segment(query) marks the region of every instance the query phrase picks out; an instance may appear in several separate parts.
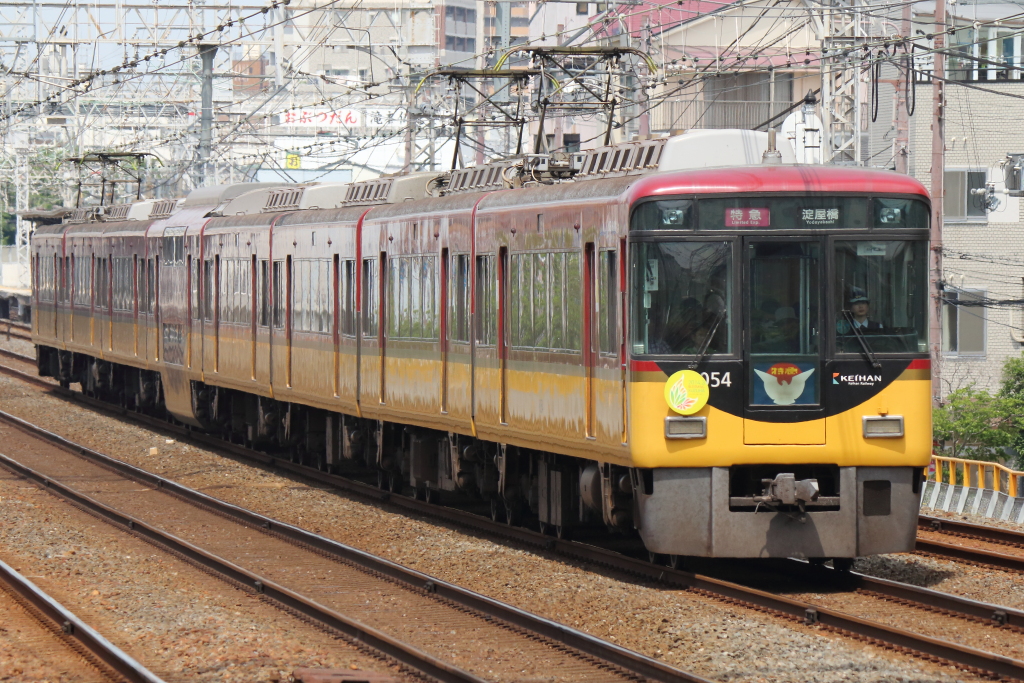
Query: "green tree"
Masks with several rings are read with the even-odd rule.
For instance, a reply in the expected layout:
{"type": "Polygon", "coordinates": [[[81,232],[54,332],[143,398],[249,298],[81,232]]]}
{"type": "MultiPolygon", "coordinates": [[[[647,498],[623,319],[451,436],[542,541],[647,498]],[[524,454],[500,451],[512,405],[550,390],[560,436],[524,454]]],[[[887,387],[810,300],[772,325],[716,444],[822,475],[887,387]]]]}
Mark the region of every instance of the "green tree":
{"type": "Polygon", "coordinates": [[[970,385],[948,395],[946,402],[933,414],[933,427],[935,438],[943,442],[949,455],[953,457],[993,461],[1002,459],[1002,449],[1013,444],[1019,436],[1017,421],[1021,404],[1018,399],[1000,394],[994,395],[970,385]]]}
{"type": "MultiPolygon", "coordinates": [[[[1018,427],[1024,427],[1024,357],[1015,357],[1008,360],[1004,363],[1002,384],[999,395],[1012,402],[1011,409],[1018,427]]],[[[1010,445],[1016,452],[1015,461],[1013,465],[1015,469],[1024,470],[1024,429],[1019,428],[1016,432],[1010,445]]]]}

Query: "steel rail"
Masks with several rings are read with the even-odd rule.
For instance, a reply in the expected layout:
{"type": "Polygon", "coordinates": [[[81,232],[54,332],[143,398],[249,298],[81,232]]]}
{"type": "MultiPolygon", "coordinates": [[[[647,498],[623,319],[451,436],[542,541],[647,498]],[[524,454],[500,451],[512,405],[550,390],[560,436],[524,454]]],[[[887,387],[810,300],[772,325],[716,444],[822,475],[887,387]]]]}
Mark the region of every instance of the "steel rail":
{"type": "Polygon", "coordinates": [[[918,521],[918,527],[923,530],[982,540],[999,544],[1024,548],[1024,532],[997,527],[929,516],[921,515],[918,521]]]}
{"type": "Polygon", "coordinates": [[[336,612],[267,579],[209,553],[186,541],[112,508],[0,453],[0,465],[24,477],[40,484],[48,490],[107,521],[127,529],[231,581],[249,588],[302,614],[371,647],[420,672],[438,680],[453,683],[486,683],[485,680],[433,657],[361,622],[336,612]]]}
{"type": "Polygon", "coordinates": [[[800,579],[808,581],[823,581],[833,587],[856,590],[887,599],[897,600],[913,606],[931,608],[959,618],[971,618],[987,622],[996,627],[1008,626],[1024,632],[1024,611],[962,597],[936,590],[852,572],[840,572],[822,567],[815,567],[804,561],[790,560],[785,562],[784,571],[792,577],[795,573],[800,579]]]}
{"type": "Polygon", "coordinates": [[[9,587],[11,591],[31,605],[65,635],[70,638],[125,680],[131,683],[163,683],[163,680],[155,675],[50,596],[28,579],[4,562],[0,560],[0,580],[9,587]]]}
{"type": "Polygon", "coordinates": [[[918,538],[916,542],[915,553],[935,556],[945,559],[950,558],[971,563],[993,567],[1009,571],[1024,573],[1024,556],[999,553],[988,550],[967,547],[938,541],[926,540],[918,538]]]}
{"type": "MultiPolygon", "coordinates": [[[[69,451],[122,476],[159,489],[194,505],[210,509],[239,523],[274,534],[289,541],[380,574],[417,589],[422,589],[487,617],[495,618],[584,653],[647,680],[669,683],[710,683],[707,679],[675,668],[653,659],[564,625],[308,531],[236,506],[82,446],[0,410],[0,419],[26,433],[69,451]]],[[[288,589],[211,554],[175,536],[111,508],[0,453],[0,464],[38,483],[108,520],[132,530],[157,543],[166,546],[196,562],[372,646],[419,670],[440,680],[478,682],[483,680],[432,657],[364,624],[330,610],[288,589]]]]}
{"type": "MultiPolygon", "coordinates": [[[[815,624],[872,643],[903,648],[911,654],[940,659],[954,666],[978,673],[991,674],[1024,681],[1024,662],[955,643],[918,634],[724,580],[660,566],[592,545],[551,537],[525,528],[509,526],[472,513],[386,492],[370,485],[227,442],[213,436],[100,401],[0,364],[0,371],[31,381],[109,413],[135,420],[160,430],[170,431],[193,442],[247,461],[253,462],[376,501],[390,503],[404,509],[497,536],[626,573],[635,577],[693,591],[749,607],[770,611],[807,624],[815,624]]],[[[897,589],[870,577],[861,577],[868,590],[971,616],[993,615],[1005,608],[966,600],[934,591],[919,594],[923,599],[905,597],[915,592],[909,587],[896,596],[897,589]]],[[[1012,610],[1006,613],[1016,623],[1024,623],[1024,615],[1012,610]]],[[[0,412],[0,419],[22,423],[20,419],[0,412]]],[[[137,469],[115,460],[120,467],[137,469]]],[[[55,440],[64,441],[62,437],[51,435],[55,440]]],[[[28,429],[39,429],[25,422],[28,429]]],[[[284,528],[296,528],[277,522],[284,528]]],[[[83,448],[72,444],[72,450],[83,448]]]]}
{"type": "Polygon", "coordinates": [[[6,357],[12,359],[29,363],[36,363],[38,359],[5,349],[0,348],[0,356],[6,357]]]}

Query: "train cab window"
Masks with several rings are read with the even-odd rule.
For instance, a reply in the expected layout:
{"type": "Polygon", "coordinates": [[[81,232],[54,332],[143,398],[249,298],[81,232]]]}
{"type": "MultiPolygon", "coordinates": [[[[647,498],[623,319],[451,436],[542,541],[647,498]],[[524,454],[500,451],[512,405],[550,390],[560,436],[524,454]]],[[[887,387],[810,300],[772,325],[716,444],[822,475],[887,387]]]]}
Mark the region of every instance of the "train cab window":
{"type": "Polygon", "coordinates": [[[694,228],[695,202],[689,199],[646,201],[637,207],[632,216],[631,229],[635,231],[670,230],[690,230],[694,228]]]}
{"type": "Polygon", "coordinates": [[[732,243],[727,241],[702,242],[661,241],[635,243],[632,249],[633,312],[631,345],[634,354],[685,355],[732,353],[732,332],[736,308],[734,303],[732,243]]]}
{"type": "Polygon", "coordinates": [[[751,405],[814,405],[819,403],[820,385],[820,246],[819,242],[777,241],[749,243],[748,307],[750,343],[750,366],[752,375],[749,379],[751,405]]]}
{"type": "Polygon", "coordinates": [[[835,246],[835,282],[834,293],[836,345],[838,353],[863,353],[865,347],[873,353],[927,353],[927,249],[924,241],[891,240],[855,241],[836,241],[835,246]]]}

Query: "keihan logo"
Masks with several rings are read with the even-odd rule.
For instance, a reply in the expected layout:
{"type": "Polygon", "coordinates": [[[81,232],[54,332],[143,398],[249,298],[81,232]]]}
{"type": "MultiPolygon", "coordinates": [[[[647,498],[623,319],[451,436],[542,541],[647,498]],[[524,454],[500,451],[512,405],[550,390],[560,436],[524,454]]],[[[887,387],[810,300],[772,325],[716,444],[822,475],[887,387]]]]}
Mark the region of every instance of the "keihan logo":
{"type": "Polygon", "coordinates": [[[833,384],[839,385],[860,386],[872,386],[883,381],[882,375],[862,375],[858,374],[852,375],[843,375],[840,373],[833,373],[833,384]]]}

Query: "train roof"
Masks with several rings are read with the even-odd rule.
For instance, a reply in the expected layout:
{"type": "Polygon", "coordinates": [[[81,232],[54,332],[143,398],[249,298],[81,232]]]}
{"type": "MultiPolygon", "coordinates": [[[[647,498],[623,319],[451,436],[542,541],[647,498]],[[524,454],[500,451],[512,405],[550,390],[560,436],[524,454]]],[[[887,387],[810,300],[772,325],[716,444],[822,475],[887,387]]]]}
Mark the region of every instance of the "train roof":
{"type": "Polygon", "coordinates": [[[839,166],[817,165],[753,165],[751,166],[697,169],[682,171],[671,171],[638,177],[629,192],[631,203],[647,196],[693,194],[790,193],[886,194],[919,195],[927,201],[930,197],[925,186],[912,177],[891,171],[839,166]]]}

